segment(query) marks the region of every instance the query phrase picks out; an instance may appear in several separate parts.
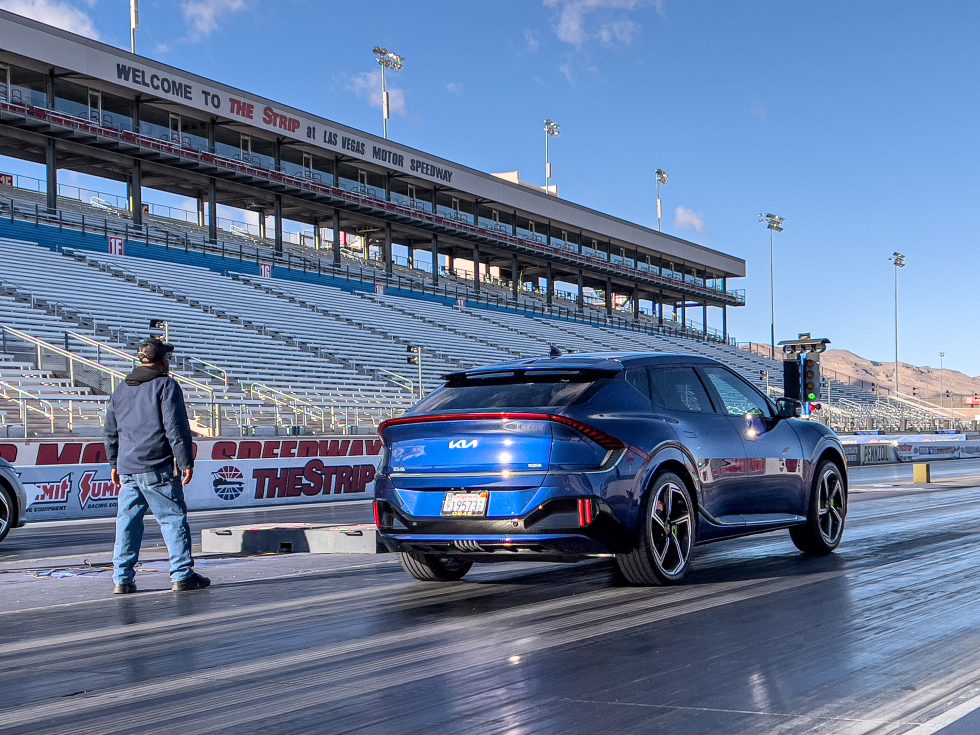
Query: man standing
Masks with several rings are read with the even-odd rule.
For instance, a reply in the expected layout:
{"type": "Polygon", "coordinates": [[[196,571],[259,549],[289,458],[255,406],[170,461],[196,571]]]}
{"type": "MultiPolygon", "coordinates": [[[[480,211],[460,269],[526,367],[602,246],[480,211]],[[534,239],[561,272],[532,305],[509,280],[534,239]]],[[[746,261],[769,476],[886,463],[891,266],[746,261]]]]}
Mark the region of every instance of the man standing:
{"type": "Polygon", "coordinates": [[[114,555],[114,592],[121,595],[136,592],[134,567],[138,560],[144,528],[144,516],[149,509],[159,523],[170,557],[170,573],[173,591],[186,591],[206,588],[211,584],[209,579],[193,571],[190,533],[182,485],[187,485],[192,480],[194,463],[192,437],[181,388],[169,374],[169,355],[175,349],[158,338],[150,338],[140,345],[137,356],[140,363],[115,390],[108,406],[105,422],[106,446],[113,484],[121,485],[118,501],[114,555]],[[175,473],[175,463],[182,476],[175,473]]]}

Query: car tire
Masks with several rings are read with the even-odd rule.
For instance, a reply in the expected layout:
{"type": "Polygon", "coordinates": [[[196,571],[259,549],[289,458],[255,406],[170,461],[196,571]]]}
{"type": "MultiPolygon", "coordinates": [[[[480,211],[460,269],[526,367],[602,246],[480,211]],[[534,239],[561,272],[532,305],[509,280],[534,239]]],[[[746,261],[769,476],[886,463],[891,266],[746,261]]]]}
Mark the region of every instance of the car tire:
{"type": "Polygon", "coordinates": [[[473,565],[472,561],[451,557],[443,557],[412,552],[401,552],[400,557],[400,562],[403,569],[414,578],[419,581],[442,582],[457,581],[463,578],[473,565]]]}
{"type": "Polygon", "coordinates": [[[847,509],[847,494],[846,477],[836,463],[826,460],[818,465],[811,490],[806,524],[790,528],[789,532],[794,545],[805,554],[817,556],[832,553],[840,544],[845,524],[847,509]]]}
{"type": "Polygon", "coordinates": [[[5,538],[14,524],[15,516],[15,501],[13,496],[9,490],[0,483],[0,542],[5,538]]]}
{"type": "Polygon", "coordinates": [[[628,583],[635,585],[658,585],[677,584],[683,581],[689,571],[696,538],[696,510],[690,491],[682,478],[670,471],[657,476],[652,483],[642,505],[634,548],[628,552],[616,555],[616,561],[622,575],[628,583]]]}

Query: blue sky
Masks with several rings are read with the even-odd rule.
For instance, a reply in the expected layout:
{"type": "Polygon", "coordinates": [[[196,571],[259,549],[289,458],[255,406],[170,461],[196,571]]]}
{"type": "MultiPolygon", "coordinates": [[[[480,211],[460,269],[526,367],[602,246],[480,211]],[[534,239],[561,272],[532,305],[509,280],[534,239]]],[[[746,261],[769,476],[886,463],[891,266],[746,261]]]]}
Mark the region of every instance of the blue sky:
{"type": "MultiPolygon", "coordinates": [[[[977,238],[980,90],[973,81],[979,62],[980,3],[892,0],[828,0],[818,3],[753,0],[525,0],[336,3],[331,0],[142,0],[139,52],[367,131],[381,132],[372,46],[384,45],[407,57],[404,71],[393,77],[395,113],[388,130],[392,139],[486,171],[521,170],[524,179],[543,185],[543,119],[555,118],[563,131],[551,150],[555,175],[562,197],[648,225],[657,224],[652,171],[662,166],[672,177],[664,193],[666,231],[747,259],[750,276],[732,286],[746,288],[749,306],[733,311],[729,329],[740,340],[769,341],[769,234],[757,220],[767,210],[786,217],[785,232],[776,236],[777,340],[806,330],[871,359],[891,361],[894,353],[893,271],[887,256],[899,249],[909,260],[900,277],[901,359],[938,367],[940,350],[946,353],[945,366],[980,375],[980,346],[966,327],[976,322],[977,238]]],[[[129,48],[128,0],[0,0],[1,6],[129,48]]]]}

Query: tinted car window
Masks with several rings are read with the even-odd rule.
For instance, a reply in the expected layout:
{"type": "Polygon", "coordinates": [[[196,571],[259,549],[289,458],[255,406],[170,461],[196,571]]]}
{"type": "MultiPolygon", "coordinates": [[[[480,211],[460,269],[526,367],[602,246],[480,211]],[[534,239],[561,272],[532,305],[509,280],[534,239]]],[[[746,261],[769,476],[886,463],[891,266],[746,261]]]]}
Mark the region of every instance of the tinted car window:
{"type": "Polygon", "coordinates": [[[625,379],[631,385],[643,396],[650,401],[651,398],[650,385],[648,375],[648,371],[645,366],[627,368],[625,375],[625,379]]]}
{"type": "Polygon", "coordinates": [[[713,413],[713,407],[703,386],[693,368],[653,368],[650,373],[653,400],[656,405],[668,410],[704,413],[713,413]]]}
{"type": "Polygon", "coordinates": [[[482,409],[550,409],[566,407],[575,403],[596,381],[596,375],[583,373],[541,374],[524,373],[500,376],[465,378],[451,381],[419,403],[416,410],[421,413],[457,410],[482,409]]]}
{"type": "Polygon", "coordinates": [[[770,417],[771,413],[768,405],[760,395],[740,378],[727,370],[720,368],[709,367],[704,369],[705,374],[721,399],[725,413],[732,416],[741,416],[752,415],[770,417]]]}

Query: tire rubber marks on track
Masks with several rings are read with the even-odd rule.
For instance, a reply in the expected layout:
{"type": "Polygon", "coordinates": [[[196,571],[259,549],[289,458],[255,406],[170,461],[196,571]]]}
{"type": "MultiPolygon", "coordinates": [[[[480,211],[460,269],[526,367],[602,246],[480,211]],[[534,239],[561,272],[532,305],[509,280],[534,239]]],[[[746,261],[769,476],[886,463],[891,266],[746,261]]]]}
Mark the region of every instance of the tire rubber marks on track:
{"type": "MultiPolygon", "coordinates": [[[[312,706],[349,698],[351,691],[364,694],[481,665],[504,663],[499,640],[490,637],[473,642],[462,657],[456,641],[420,651],[417,644],[433,634],[444,636],[460,628],[471,628],[472,620],[455,620],[433,625],[426,624],[363,639],[235,664],[230,666],[108,690],[71,703],[72,733],[129,733],[164,721],[176,696],[183,694],[185,707],[197,692],[212,692],[223,683],[234,687],[219,701],[228,711],[206,717],[200,709],[195,716],[194,732],[222,731],[232,726],[229,717],[247,721],[249,711],[264,720],[312,706]],[[128,712],[123,723],[111,712],[102,720],[78,721],[84,713],[96,712],[117,703],[142,700],[140,711],[128,712]],[[255,677],[297,673],[264,686],[258,685],[243,690],[235,684],[255,677]],[[315,672],[316,668],[339,658],[349,665],[315,672]],[[361,664],[351,664],[352,657],[383,653],[361,664]],[[391,648],[400,645],[410,646],[407,652],[395,653],[391,648]],[[150,703],[156,697],[163,697],[159,705],[150,703]]],[[[844,574],[841,570],[799,577],[744,581],[700,587],[675,588],[654,598],[624,601],[636,596],[636,588],[615,588],[584,596],[576,607],[586,608],[568,615],[568,599],[552,600],[481,616],[481,630],[499,630],[499,623],[528,616],[538,621],[517,629],[518,642],[506,651],[506,655],[535,653],[714,608],[826,581],[844,574]],[[541,621],[541,616],[548,611],[563,613],[541,621]],[[596,609],[596,595],[608,602],[596,609]]],[[[43,723],[66,714],[62,702],[47,702],[4,711],[0,732],[12,732],[25,725],[43,723]]],[[[49,731],[56,732],[65,725],[61,723],[49,731]]]]}

